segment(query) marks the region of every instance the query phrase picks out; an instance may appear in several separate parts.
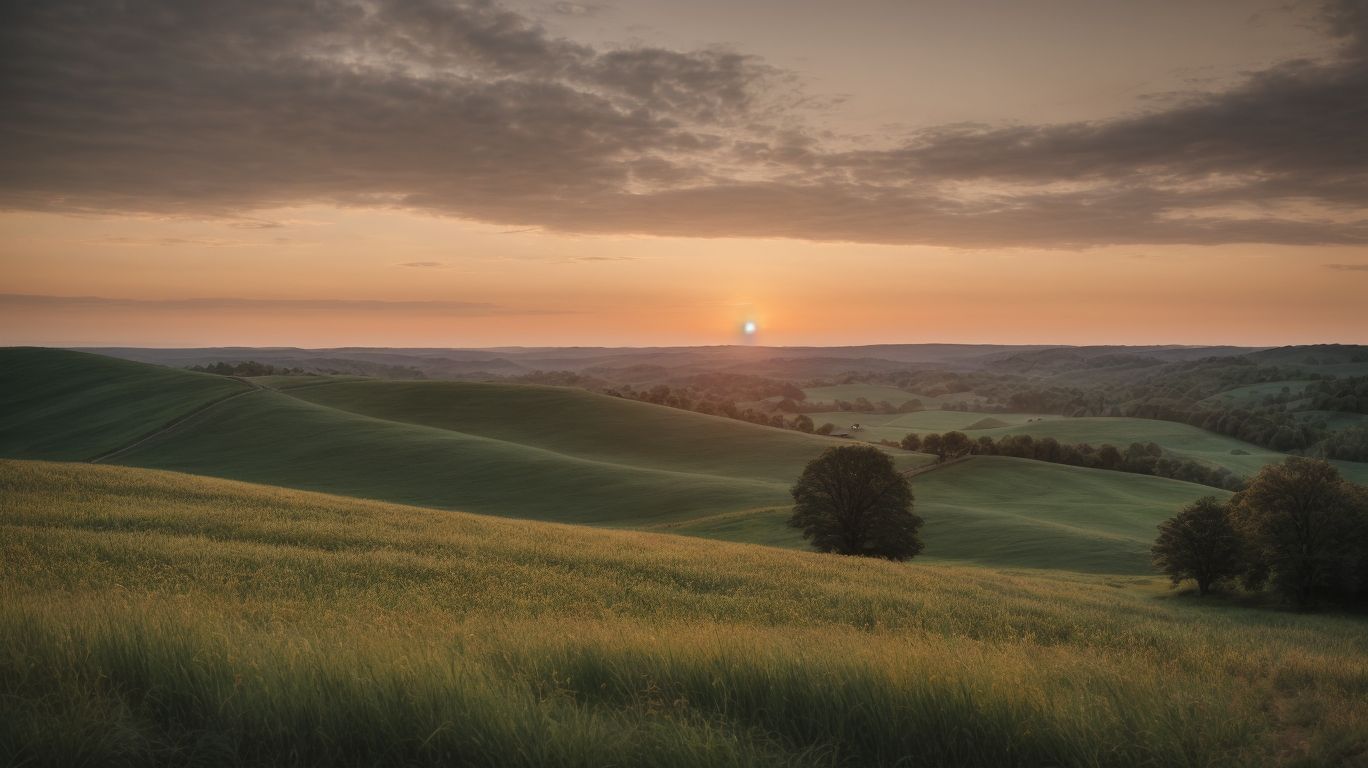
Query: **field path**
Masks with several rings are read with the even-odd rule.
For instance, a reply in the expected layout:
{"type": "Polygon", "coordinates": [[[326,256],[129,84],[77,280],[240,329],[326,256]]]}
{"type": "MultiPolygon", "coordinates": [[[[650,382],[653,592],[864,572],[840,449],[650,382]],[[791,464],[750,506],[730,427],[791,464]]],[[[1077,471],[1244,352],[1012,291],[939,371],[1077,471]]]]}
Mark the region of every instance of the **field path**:
{"type": "Polygon", "coordinates": [[[192,419],[224,403],[256,391],[263,391],[264,388],[243,378],[234,376],[229,377],[248,386],[248,389],[243,390],[207,403],[168,422],[158,429],[122,446],[98,455],[87,460],[88,463],[100,463],[129,451],[147,442],[170,433],[182,426],[192,419]]]}
{"type": "Polygon", "coordinates": [[[967,461],[976,457],[973,455],[965,455],[943,462],[933,463],[910,469],[902,472],[903,476],[909,478],[915,477],[946,468],[953,465],[967,461]]]}

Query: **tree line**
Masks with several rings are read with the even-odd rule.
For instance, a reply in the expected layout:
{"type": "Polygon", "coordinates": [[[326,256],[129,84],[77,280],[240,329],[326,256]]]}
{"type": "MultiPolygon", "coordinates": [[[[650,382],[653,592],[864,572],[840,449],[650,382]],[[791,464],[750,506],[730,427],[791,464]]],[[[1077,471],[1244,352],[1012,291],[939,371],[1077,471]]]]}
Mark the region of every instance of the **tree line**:
{"type": "Polygon", "coordinates": [[[196,365],[188,366],[188,370],[226,376],[236,376],[251,377],[273,375],[295,376],[300,375],[310,375],[301,368],[294,368],[278,367],[250,360],[231,363],[222,361],[211,363],[207,365],[196,365]]]}
{"type": "Polygon", "coordinates": [[[1135,442],[1123,450],[1110,444],[1095,446],[1088,443],[1069,444],[1060,442],[1053,437],[1035,438],[1029,435],[1008,435],[996,440],[986,435],[974,439],[957,430],[941,434],[934,433],[923,435],[909,434],[896,446],[909,450],[934,454],[939,462],[969,455],[996,455],[1030,459],[1083,467],[1157,476],[1197,483],[1228,490],[1238,490],[1244,486],[1244,480],[1225,468],[1214,467],[1192,460],[1166,454],[1158,444],[1135,442]]]}
{"type": "Polygon", "coordinates": [[[1159,364],[1151,360],[1126,369],[1124,377],[1096,370],[1106,358],[1091,359],[1085,368],[1060,375],[1073,383],[1042,386],[1039,380],[1019,373],[984,371],[961,373],[938,371],[904,371],[851,374],[841,378],[841,383],[885,384],[925,392],[973,394],[983,402],[976,408],[987,411],[1045,413],[1076,417],[1097,416],[1147,418],[1184,423],[1278,451],[1354,461],[1368,461],[1368,427],[1333,429],[1306,411],[1368,412],[1368,377],[1328,375],[1289,365],[1264,365],[1244,355],[1159,364]],[[1294,392],[1288,387],[1244,403],[1226,404],[1215,397],[1234,388],[1291,380],[1308,381],[1304,389],[1294,392]]]}
{"type": "Polygon", "coordinates": [[[1151,550],[1154,565],[1177,585],[1186,579],[1194,581],[1201,596],[1217,588],[1237,585],[1251,591],[1270,590],[1301,609],[1309,609],[1324,601],[1361,605],[1368,601],[1368,489],[1344,480],[1334,466],[1323,460],[1292,457],[1283,463],[1266,466],[1251,479],[1247,487],[1226,501],[1209,496],[1188,505],[1159,526],[1159,534],[1151,550]]]}

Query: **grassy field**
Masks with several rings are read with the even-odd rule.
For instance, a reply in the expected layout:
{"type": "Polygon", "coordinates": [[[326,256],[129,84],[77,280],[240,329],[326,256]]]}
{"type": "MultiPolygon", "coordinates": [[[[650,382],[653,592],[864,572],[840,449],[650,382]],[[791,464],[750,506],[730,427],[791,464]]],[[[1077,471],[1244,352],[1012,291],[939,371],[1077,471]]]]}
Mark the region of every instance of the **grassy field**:
{"type": "Polygon", "coordinates": [[[1149,553],[1159,523],[1196,498],[1207,495],[1226,497],[1228,493],[1204,486],[1132,474],[1087,469],[1014,458],[978,456],[915,478],[916,511],[925,518],[924,539],[938,543],[934,557],[1001,566],[1021,566],[1090,572],[1143,574],[1151,572],[1149,553]]]}
{"type": "MultiPolygon", "coordinates": [[[[926,520],[923,531],[928,561],[952,561],[1000,567],[1030,567],[1094,573],[1151,574],[1149,555],[1158,524],[1184,505],[1204,495],[1229,496],[1227,492],[1205,486],[1146,476],[1097,470],[1005,457],[974,457],[914,477],[915,512],[926,520]]],[[[727,513],[661,524],[653,530],[784,547],[806,548],[799,533],[785,526],[791,507],[781,506],[727,513]]]]}
{"type": "Polygon", "coordinates": [[[861,425],[861,431],[851,433],[854,437],[873,442],[884,440],[898,441],[910,433],[944,432],[954,430],[965,431],[977,436],[986,427],[1023,425],[1037,420],[1046,421],[1066,418],[1052,415],[1015,413],[995,413],[971,411],[927,410],[902,414],[870,414],[834,411],[808,414],[815,424],[832,423],[842,432],[857,422],[861,425]]]}
{"type": "Polygon", "coordinates": [[[792,483],[807,460],[834,444],[830,439],[689,412],[567,388],[493,383],[368,381],[312,387],[291,392],[295,396],[320,405],[390,421],[434,427],[552,451],[571,456],[640,467],[792,483]]]}
{"type": "Polygon", "coordinates": [[[0,348],[0,455],[20,455],[30,458],[80,460],[91,458],[131,442],[210,403],[249,390],[250,386],[234,379],[165,368],[84,353],[32,348],[0,348]]]}
{"type": "MultiPolygon", "coordinates": [[[[1075,418],[1034,414],[999,414],[979,412],[926,411],[909,414],[891,415],[844,413],[811,414],[815,423],[829,421],[844,429],[857,421],[863,428],[851,436],[868,441],[899,440],[907,434],[961,430],[973,438],[986,435],[998,439],[1006,435],[1027,434],[1037,438],[1052,437],[1063,443],[1090,443],[1095,446],[1107,443],[1123,448],[1134,442],[1154,442],[1175,455],[1226,468],[1238,476],[1250,476],[1266,464],[1284,461],[1288,455],[1178,422],[1120,417],[1091,417],[1075,418]],[[1006,422],[1009,426],[988,426],[993,420],[1006,422]]],[[[1346,477],[1358,483],[1368,483],[1368,464],[1340,461],[1335,463],[1346,477]]],[[[1351,416],[1335,420],[1343,426],[1360,421],[1351,416]]]]}
{"type": "MultiPolygon", "coordinates": [[[[223,404],[163,438],[151,440],[120,457],[120,463],[502,516],[629,528],[647,528],[744,542],[799,547],[803,542],[786,525],[789,486],[813,451],[784,456],[782,441],[772,454],[758,444],[716,475],[682,457],[672,470],[666,459],[689,435],[675,439],[671,430],[653,431],[634,465],[593,458],[597,443],[585,443],[583,456],[440,428],[378,419],[305,402],[279,393],[259,391],[223,404]]],[[[981,562],[1131,573],[1147,571],[1146,552],[1158,521],[1211,489],[1163,479],[1065,467],[1030,461],[983,459],[917,477],[918,511],[928,519],[928,540],[937,541],[942,556],[981,562]],[[1144,510],[1142,536],[1115,541],[1107,531],[1114,516],[1129,514],[1134,506],[1144,510]],[[1070,518],[1069,525],[1022,525],[1022,519],[1057,514],[1070,518]],[[1001,546],[981,546],[987,530],[1004,531],[1001,546]]],[[[808,446],[807,436],[736,424],[737,431],[761,438],[793,436],[808,446]]],[[[705,464],[730,455],[721,449],[695,459],[705,464]]],[[[900,461],[914,466],[926,457],[900,453],[900,461]]],[[[730,422],[708,419],[709,427],[731,428],[730,422]]],[[[621,450],[620,442],[604,440],[605,451],[621,450]]],[[[677,412],[643,405],[668,417],[677,412]]],[[[409,387],[380,382],[375,389],[409,387]]],[[[561,397],[556,390],[539,396],[561,397]]]]}
{"type": "Polygon", "coordinates": [[[1302,379],[1260,383],[1231,389],[1207,398],[1201,402],[1217,404],[1226,407],[1249,407],[1261,405],[1266,397],[1278,395],[1285,386],[1295,398],[1309,385],[1315,383],[1313,379],[1302,379]]]}
{"type": "MultiPolygon", "coordinates": [[[[276,391],[258,389],[222,402],[113,457],[115,462],[373,499],[510,517],[660,531],[802,549],[803,541],[787,525],[790,486],[808,460],[837,441],[562,388],[435,382],[347,381],[276,391]]],[[[1059,467],[1038,462],[978,461],[918,477],[913,485],[938,556],[982,563],[1143,573],[1152,528],[1177,507],[1210,491],[1175,481],[1059,467]],[[1144,534],[1120,539],[1111,532],[1112,518],[1143,510],[1144,534]]],[[[926,464],[928,456],[894,451],[896,463],[906,469],[926,464]]],[[[199,382],[195,374],[144,366],[149,370],[199,382]]]]}
{"type": "Polygon", "coordinates": [[[897,407],[910,400],[920,400],[926,408],[932,408],[947,403],[956,403],[963,402],[974,403],[980,400],[979,396],[969,392],[938,396],[933,396],[908,392],[893,386],[857,383],[807,388],[803,390],[808,402],[813,403],[834,402],[838,400],[853,402],[862,396],[872,403],[886,401],[897,407]]]}
{"type": "Polygon", "coordinates": [[[1368,627],[1362,618],[1295,615],[1170,594],[1155,580],[913,563],[903,565],[692,539],[471,516],[121,467],[0,461],[0,763],[33,765],[258,764],[436,765],[1189,766],[1332,765],[1368,751],[1368,627]]]}
{"type": "MultiPolygon", "coordinates": [[[[787,497],[787,484],[781,480],[713,475],[606,462],[443,429],[389,421],[336,410],[271,391],[257,391],[214,408],[180,429],[149,441],[119,457],[119,463],[188,472],[363,497],[513,517],[632,527],[708,513],[779,503],[787,497]]],[[[802,469],[801,457],[790,468],[793,477],[802,469]]],[[[822,445],[816,445],[808,458],[821,452],[822,445]]]]}

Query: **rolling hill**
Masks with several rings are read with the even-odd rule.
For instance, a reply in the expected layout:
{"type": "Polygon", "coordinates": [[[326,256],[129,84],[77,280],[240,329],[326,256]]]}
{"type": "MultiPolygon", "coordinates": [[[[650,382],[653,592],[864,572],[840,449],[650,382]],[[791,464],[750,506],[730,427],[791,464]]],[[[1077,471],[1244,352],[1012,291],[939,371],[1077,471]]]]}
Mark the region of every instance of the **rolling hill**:
{"type": "MultiPolygon", "coordinates": [[[[1024,434],[1037,438],[1052,437],[1062,443],[1090,443],[1095,446],[1108,443],[1123,448],[1135,442],[1153,442],[1177,456],[1228,469],[1236,475],[1249,476],[1268,464],[1286,460],[1285,454],[1178,422],[1124,417],[1065,417],[1042,414],[1015,414],[933,410],[904,414],[863,414],[850,412],[810,413],[817,424],[829,421],[842,427],[858,422],[862,429],[851,436],[868,441],[899,440],[908,433],[920,434],[958,430],[976,438],[987,435],[996,439],[1009,435],[1024,434]],[[994,421],[1004,424],[990,427],[994,421]]],[[[1368,463],[1335,461],[1342,474],[1353,482],[1368,483],[1368,463]]],[[[1336,416],[1330,412],[1315,412],[1325,414],[1338,426],[1351,426],[1361,421],[1353,414],[1336,416]]]]}
{"type": "MultiPolygon", "coordinates": [[[[662,531],[795,548],[805,545],[787,525],[788,489],[807,461],[839,441],[563,388],[452,382],[409,382],[289,377],[262,381],[288,390],[252,389],[227,379],[236,394],[158,431],[155,421],[141,422],[133,433],[156,432],[110,458],[116,463],[498,516],[662,531]]],[[[917,476],[913,482],[933,557],[991,564],[1142,573],[1148,570],[1146,551],[1155,525],[1179,506],[1211,490],[1164,479],[1022,461],[982,459],[917,476]]],[[[205,378],[188,372],[141,366],[165,387],[205,378]]],[[[49,356],[103,371],[98,357],[49,350],[49,356]]],[[[931,461],[926,455],[892,451],[898,466],[912,470],[931,461]]],[[[44,409],[58,411],[73,394],[57,389],[44,409]]],[[[973,418],[973,413],[929,412],[894,418],[942,417],[973,418]]],[[[17,449],[9,456],[36,458],[17,449]]]]}
{"type": "MultiPolygon", "coordinates": [[[[916,513],[924,518],[923,538],[927,544],[925,560],[966,562],[1001,567],[1017,566],[1082,572],[1152,574],[1149,553],[1157,525],[1185,504],[1205,495],[1228,497],[1230,493],[1209,487],[1160,478],[1046,463],[1014,457],[974,457],[918,474],[913,479],[916,513]]],[[[659,525],[658,530],[736,541],[801,548],[805,545],[798,533],[786,528],[787,506],[710,516],[659,525]]]]}
{"type": "MultiPolygon", "coordinates": [[[[385,420],[437,428],[544,449],[571,456],[657,469],[739,477],[791,483],[804,463],[834,443],[827,438],[767,427],[568,388],[494,383],[365,381],[345,382],[289,391],[292,396],[323,406],[385,420]]],[[[905,455],[903,460],[915,464],[919,459],[905,455]]]]}
{"type": "MultiPolygon", "coordinates": [[[[569,455],[527,445],[437,428],[371,418],[303,401],[279,392],[261,391],[233,400],[200,415],[184,426],[119,455],[119,464],[165,469],[363,497],[513,517],[632,527],[714,511],[782,503],[788,486],[774,479],[730,477],[607,462],[569,455]]],[[[816,445],[810,455],[819,454],[823,446],[816,445]]]]}
{"type": "Polygon", "coordinates": [[[41,765],[244,764],[690,765],[1231,766],[1344,764],[1368,748],[1368,637],[1361,617],[1289,616],[1185,598],[1155,599],[1164,588],[1153,580],[930,564],[896,564],[686,538],[496,519],[124,467],[0,460],[0,763],[41,765]]]}
{"type": "Polygon", "coordinates": [[[48,459],[85,460],[115,450],[217,401],[251,391],[252,386],[230,378],[158,367],[93,354],[36,348],[0,348],[0,455],[48,459]]]}

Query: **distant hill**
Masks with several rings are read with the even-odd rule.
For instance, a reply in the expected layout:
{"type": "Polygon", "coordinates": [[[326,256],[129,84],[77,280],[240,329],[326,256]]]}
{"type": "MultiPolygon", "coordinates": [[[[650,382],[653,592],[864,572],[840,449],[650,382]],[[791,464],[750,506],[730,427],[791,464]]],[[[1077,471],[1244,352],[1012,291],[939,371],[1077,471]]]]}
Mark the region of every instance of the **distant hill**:
{"type": "Polygon", "coordinates": [[[715,346],[711,347],[423,349],[355,348],[307,349],[289,348],[203,348],[181,349],[95,348],[84,350],[143,362],[177,366],[251,360],[286,367],[401,378],[402,374],[385,372],[413,368],[427,378],[467,379],[491,378],[554,370],[587,372],[619,381],[641,381],[641,372],[652,368],[670,378],[713,372],[735,372],[789,379],[813,379],[855,372],[883,372],[915,369],[1033,371],[1056,371],[1066,365],[1102,365],[1094,360],[1109,357],[1136,362],[1169,362],[1246,353],[1254,348],[1157,346],[1139,347],[1077,347],[1030,345],[890,344],[838,347],[715,346]]]}

